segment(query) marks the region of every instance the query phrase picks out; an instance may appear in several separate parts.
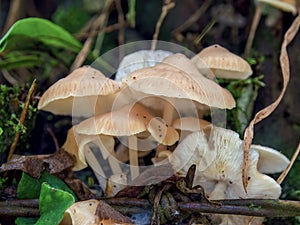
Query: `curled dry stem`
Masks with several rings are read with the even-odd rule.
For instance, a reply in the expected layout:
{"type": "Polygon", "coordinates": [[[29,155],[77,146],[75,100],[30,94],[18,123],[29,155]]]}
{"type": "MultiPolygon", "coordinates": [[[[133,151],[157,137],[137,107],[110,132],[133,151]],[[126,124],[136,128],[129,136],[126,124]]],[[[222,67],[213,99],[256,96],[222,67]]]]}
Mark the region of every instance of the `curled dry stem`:
{"type": "Polygon", "coordinates": [[[247,192],[248,179],[248,171],[250,163],[250,146],[252,142],[254,134],[254,125],[261,121],[265,118],[269,116],[276,108],[279,104],[285,93],[290,77],[290,65],[287,51],[287,47],[292,41],[297,33],[299,29],[300,23],[300,14],[299,13],[295,19],[290,27],[284,35],[284,39],[281,46],[280,63],[282,72],[283,80],[283,87],[279,96],[273,103],[258,112],[252,120],[249,125],[246,129],[244,135],[244,158],[243,162],[242,175],[243,185],[246,192],[247,192]]]}

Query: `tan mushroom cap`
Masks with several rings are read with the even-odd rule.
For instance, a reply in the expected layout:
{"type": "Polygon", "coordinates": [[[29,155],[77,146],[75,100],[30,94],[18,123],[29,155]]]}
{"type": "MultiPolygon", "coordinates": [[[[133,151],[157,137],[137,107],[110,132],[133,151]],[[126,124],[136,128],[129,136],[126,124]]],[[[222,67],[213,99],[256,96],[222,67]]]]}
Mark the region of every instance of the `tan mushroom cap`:
{"type": "Polygon", "coordinates": [[[274,7],[287,12],[291,12],[294,16],[297,12],[296,4],[297,6],[296,0],[259,0],[259,2],[261,2],[269,4],[274,7]]]}
{"type": "Polygon", "coordinates": [[[208,79],[198,72],[197,68],[193,64],[188,58],[181,54],[175,54],[166,58],[160,63],[152,67],[144,68],[133,72],[123,81],[132,89],[138,93],[178,99],[189,99],[212,107],[223,108],[231,108],[235,107],[235,101],[229,91],[223,88],[213,81],[208,79]]]}
{"type": "Polygon", "coordinates": [[[121,109],[115,111],[104,114],[99,115],[90,118],[84,121],[77,125],[76,131],[80,134],[94,135],[101,134],[109,135],[114,136],[129,136],[137,134],[148,130],[151,134],[158,142],[163,144],[170,145],[174,144],[179,138],[179,136],[177,132],[174,128],[170,127],[162,121],[158,119],[153,117],[145,108],[138,104],[131,104],[123,106],[121,109]]]}
{"type": "Polygon", "coordinates": [[[197,118],[191,117],[182,117],[174,120],[172,124],[172,127],[179,130],[183,130],[195,132],[196,131],[210,129],[212,126],[213,125],[209,122],[205,120],[197,118]]]}
{"type": "Polygon", "coordinates": [[[217,78],[234,79],[246,79],[252,74],[252,70],[249,64],[242,58],[232,53],[225,48],[217,44],[216,44],[203,49],[202,51],[192,58],[192,60],[199,70],[203,73],[205,73],[206,67],[212,69],[214,73],[217,78]]]}
{"type": "Polygon", "coordinates": [[[97,217],[95,214],[99,201],[94,199],[90,199],[90,200],[76,202],[65,211],[64,217],[60,224],[61,225],[70,225],[70,224],[74,225],[91,224],[95,224],[97,217]]]}
{"type": "Polygon", "coordinates": [[[61,79],[55,83],[44,93],[39,102],[38,109],[48,111],[60,115],[87,116],[93,115],[95,110],[103,111],[103,110],[95,108],[96,103],[97,101],[97,107],[105,108],[104,111],[110,110],[109,109],[114,97],[113,94],[120,90],[120,84],[106,77],[99,71],[89,66],[84,66],[75,70],[66,77],[61,79]]]}

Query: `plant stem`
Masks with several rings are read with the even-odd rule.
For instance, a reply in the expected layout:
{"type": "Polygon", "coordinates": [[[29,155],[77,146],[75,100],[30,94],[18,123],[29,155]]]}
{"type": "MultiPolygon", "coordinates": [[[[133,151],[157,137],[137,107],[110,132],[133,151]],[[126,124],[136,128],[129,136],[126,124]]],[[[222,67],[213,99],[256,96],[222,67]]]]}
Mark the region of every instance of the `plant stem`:
{"type": "MultiPolygon", "coordinates": [[[[28,92],[24,106],[23,110],[22,110],[20,118],[20,124],[23,125],[25,120],[26,116],[30,103],[30,101],[36,86],[36,79],[34,79],[28,92]]],[[[8,154],[7,161],[10,161],[17,145],[18,141],[20,137],[20,132],[18,131],[16,131],[16,133],[15,137],[11,146],[8,154]]]]}

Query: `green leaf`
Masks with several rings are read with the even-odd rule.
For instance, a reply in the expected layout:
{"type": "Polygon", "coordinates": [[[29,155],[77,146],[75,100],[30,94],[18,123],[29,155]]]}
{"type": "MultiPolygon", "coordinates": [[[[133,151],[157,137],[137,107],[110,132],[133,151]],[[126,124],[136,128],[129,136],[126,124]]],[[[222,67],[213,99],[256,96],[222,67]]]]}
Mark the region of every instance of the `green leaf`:
{"type": "Polygon", "coordinates": [[[38,220],[38,218],[36,217],[19,217],[15,220],[15,224],[18,225],[30,225],[35,224],[38,220]]]}
{"type": "Polygon", "coordinates": [[[64,213],[75,201],[75,199],[73,195],[68,192],[62,190],[51,186],[45,182],[43,183],[42,184],[41,191],[39,201],[39,206],[41,215],[39,219],[35,224],[36,225],[50,225],[59,224],[59,223],[62,219],[64,215],[64,213]]]}
{"type": "Polygon", "coordinates": [[[53,188],[58,188],[69,193],[74,196],[75,199],[76,197],[74,193],[63,181],[52,175],[47,172],[43,172],[40,178],[36,179],[23,172],[22,176],[17,189],[18,198],[23,199],[38,198],[40,195],[41,187],[42,183],[46,182],[50,184],[53,188]]]}
{"type": "Polygon", "coordinates": [[[27,49],[31,47],[35,46],[40,43],[49,46],[66,49],[77,52],[81,49],[82,46],[80,42],[75,39],[71,34],[59,26],[55,24],[48,20],[39,18],[28,18],[19,20],[14,24],[0,41],[0,52],[3,52],[9,50],[27,49]]]}
{"type": "Polygon", "coordinates": [[[0,135],[2,135],[3,131],[3,130],[0,126],[0,135]]]}
{"type": "Polygon", "coordinates": [[[129,0],[128,2],[128,6],[129,10],[127,14],[126,15],[127,21],[129,22],[130,26],[134,28],[136,23],[135,20],[135,16],[136,12],[135,11],[136,0],[129,0]]]}

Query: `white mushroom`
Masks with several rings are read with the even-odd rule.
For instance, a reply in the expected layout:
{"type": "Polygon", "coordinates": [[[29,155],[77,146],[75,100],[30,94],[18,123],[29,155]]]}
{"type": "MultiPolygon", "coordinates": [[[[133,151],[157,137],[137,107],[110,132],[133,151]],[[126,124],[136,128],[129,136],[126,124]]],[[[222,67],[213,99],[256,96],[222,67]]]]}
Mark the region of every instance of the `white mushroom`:
{"type": "MultiPolygon", "coordinates": [[[[245,193],[242,182],[243,143],[238,134],[233,131],[217,127],[212,127],[208,141],[203,131],[195,132],[189,135],[178,145],[173,154],[168,157],[175,170],[180,169],[181,173],[185,174],[187,170],[192,164],[196,164],[197,168],[194,181],[194,185],[201,185],[204,189],[208,198],[212,200],[222,199],[255,198],[276,199],[280,196],[281,188],[279,184],[272,178],[259,172],[258,161],[259,163],[259,153],[252,148],[250,154],[249,184],[248,183],[247,193],[245,193]]],[[[229,215],[221,217],[225,225],[226,221],[230,224],[239,224],[232,221],[238,218],[229,215]]],[[[267,169],[263,167],[264,162],[270,160],[262,157],[261,160],[262,171],[267,169]]],[[[268,152],[269,155],[275,155],[275,158],[278,158],[278,152],[268,152]]],[[[249,220],[249,217],[240,217],[243,219],[249,220]]],[[[284,170],[280,164],[281,168],[276,171],[284,170]]]]}

